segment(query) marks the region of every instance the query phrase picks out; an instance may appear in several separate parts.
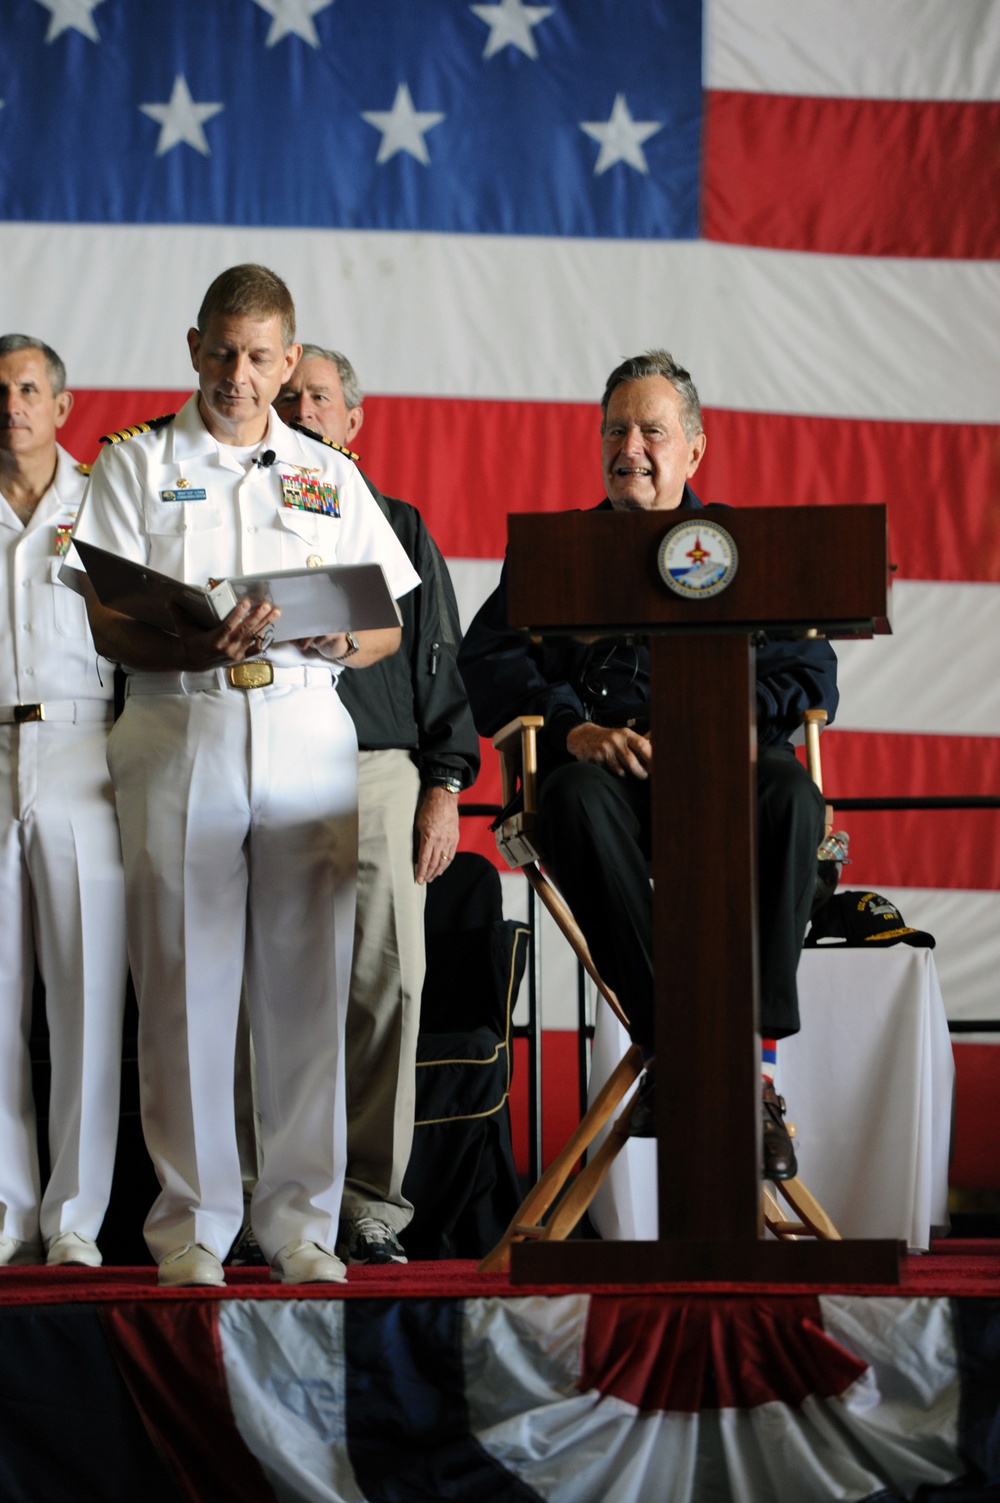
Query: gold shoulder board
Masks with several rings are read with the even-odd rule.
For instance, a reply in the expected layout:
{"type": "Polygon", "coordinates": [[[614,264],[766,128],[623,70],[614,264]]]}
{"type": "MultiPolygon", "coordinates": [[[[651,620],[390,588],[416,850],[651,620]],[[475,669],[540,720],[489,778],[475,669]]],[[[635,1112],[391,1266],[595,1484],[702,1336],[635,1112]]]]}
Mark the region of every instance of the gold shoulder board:
{"type": "Polygon", "coordinates": [[[175,414],[167,414],[100,437],[100,442],[116,444],[159,429],[174,420],[175,414]]]}
{"type": "Polygon", "coordinates": [[[295,431],[317,441],[346,456],[356,463],[359,459],[359,454],[340,444],[309,428],[296,420],[288,425],[295,431]]]}

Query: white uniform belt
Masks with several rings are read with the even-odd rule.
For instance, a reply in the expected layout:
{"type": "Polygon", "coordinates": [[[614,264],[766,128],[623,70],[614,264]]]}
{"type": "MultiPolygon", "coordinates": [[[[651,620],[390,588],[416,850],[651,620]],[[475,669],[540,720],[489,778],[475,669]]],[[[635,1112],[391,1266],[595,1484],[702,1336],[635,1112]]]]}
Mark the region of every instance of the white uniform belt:
{"type": "Polygon", "coordinates": [[[42,702],[0,706],[0,725],[29,723],[43,720],[77,723],[94,723],[111,720],[113,716],[113,702],[109,699],[87,699],[78,701],[68,700],[49,700],[42,702]]]}
{"type": "Polygon", "coordinates": [[[331,687],[334,681],[333,669],[325,665],[311,665],[279,666],[264,660],[251,660],[247,662],[200,672],[129,672],[127,680],[127,694],[174,694],[189,695],[217,690],[239,690],[246,692],[272,684],[291,685],[310,689],[331,687]]]}

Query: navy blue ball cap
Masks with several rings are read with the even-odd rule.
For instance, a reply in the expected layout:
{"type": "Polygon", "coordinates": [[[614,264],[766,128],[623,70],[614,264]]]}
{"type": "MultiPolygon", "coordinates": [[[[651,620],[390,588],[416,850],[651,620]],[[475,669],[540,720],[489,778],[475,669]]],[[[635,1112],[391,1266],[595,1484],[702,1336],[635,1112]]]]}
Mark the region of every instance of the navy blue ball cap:
{"type": "Polygon", "coordinates": [[[936,942],[932,935],[906,925],[898,908],[882,895],[874,892],[847,889],[834,893],[816,912],[805,941],[807,947],[831,946],[839,944],[851,947],[879,947],[901,943],[934,948],[936,942]]]}

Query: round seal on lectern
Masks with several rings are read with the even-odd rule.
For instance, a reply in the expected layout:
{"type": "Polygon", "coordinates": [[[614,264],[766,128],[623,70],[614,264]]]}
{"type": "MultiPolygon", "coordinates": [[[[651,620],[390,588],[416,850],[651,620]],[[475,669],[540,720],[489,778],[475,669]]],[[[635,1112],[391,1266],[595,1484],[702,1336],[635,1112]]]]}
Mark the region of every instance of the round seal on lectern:
{"type": "Polygon", "coordinates": [[[738,564],[738,551],[734,539],[726,529],[714,521],[681,522],[665,534],[658,549],[658,570],[663,581],[672,592],[686,599],[709,598],[725,590],[734,578],[738,564]]]}

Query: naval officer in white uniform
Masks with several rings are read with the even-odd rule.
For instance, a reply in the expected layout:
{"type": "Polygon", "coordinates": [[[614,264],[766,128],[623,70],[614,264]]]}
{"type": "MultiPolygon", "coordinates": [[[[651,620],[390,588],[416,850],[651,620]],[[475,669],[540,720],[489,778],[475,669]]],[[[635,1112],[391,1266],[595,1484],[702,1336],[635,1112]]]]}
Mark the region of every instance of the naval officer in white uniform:
{"type": "MultiPolygon", "coordinates": [[[[178,616],[176,638],[103,608],[89,592],[94,640],[129,672],[126,706],[108,745],[125,861],[130,956],[138,995],[141,1105],[147,1145],[162,1187],[144,1228],[163,1285],[223,1283],[222,1261],[242,1223],[243,1196],[234,1120],[233,1070],[243,966],[257,1066],[262,1168],[250,1209],[253,1230],[275,1276],[287,1283],[340,1280],[345,1268],[334,1252],[346,1158],[343,1036],[351,967],[357,834],[356,743],[353,724],[334,689],[340,671],[359,669],[397,649],[398,627],[289,643],[271,606],[240,602],[218,629],[203,631],[178,616]]],[[[396,597],[419,584],[418,577],[348,456],[283,424],[270,405],[298,360],[292,301],[282,280],[261,266],[239,266],[224,273],[209,288],[188,341],[200,388],[175,418],[115,436],[96,464],[75,536],[188,581],[319,563],[381,562],[396,597]]]]}
{"type": "Polygon", "coordinates": [[[117,825],[106,763],[106,741],[112,718],[113,669],[98,662],[82,599],[58,579],[86,482],[86,471],[56,441],[73,405],[62,362],[51,348],[29,335],[0,336],[0,542],[5,598],[0,618],[0,1120],[0,1265],[40,1261],[98,1266],[102,1259],[96,1240],[108,1205],[117,1139],[122,1020],[127,972],[123,882],[117,825]],[[52,1071],[48,1131],[51,1171],[43,1192],[40,1182],[28,1041],[36,955],[45,987],[52,1071]]]}

